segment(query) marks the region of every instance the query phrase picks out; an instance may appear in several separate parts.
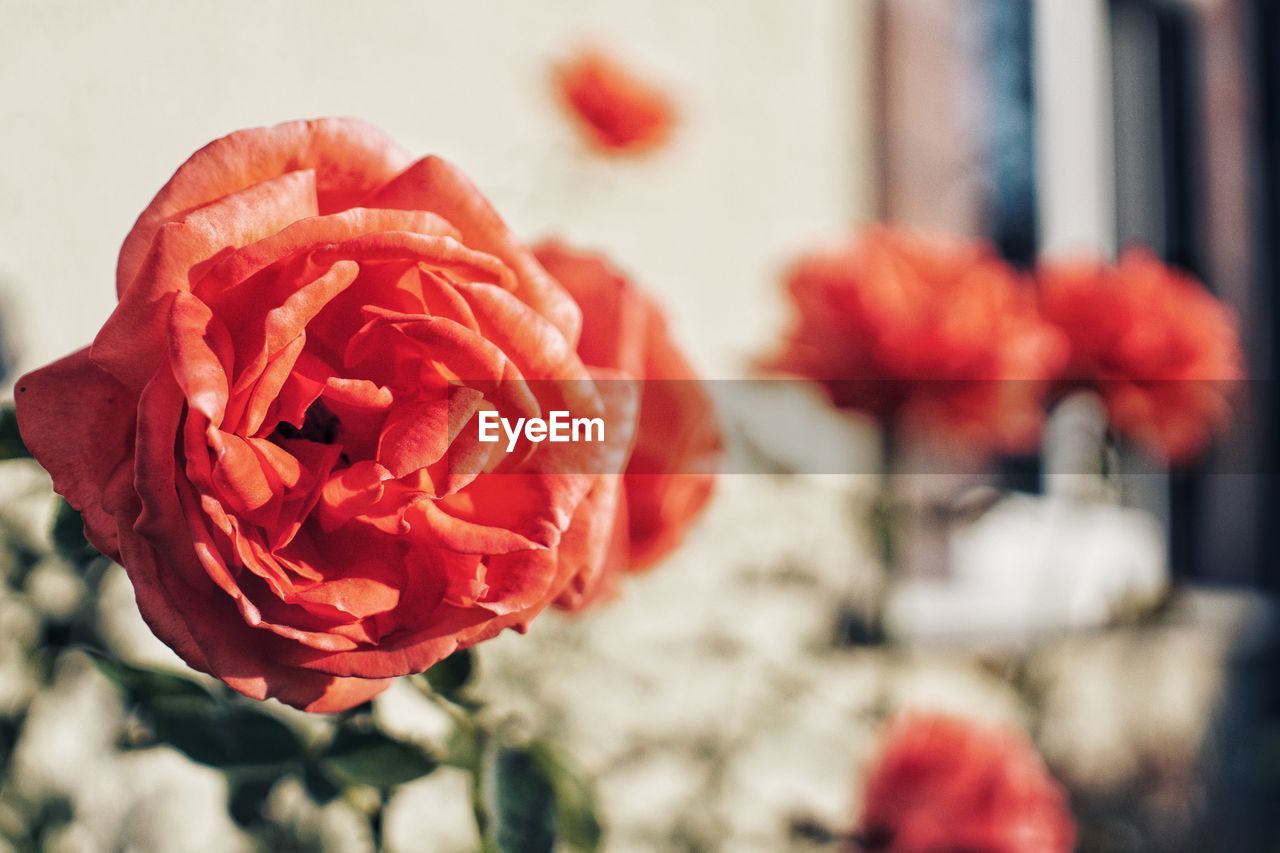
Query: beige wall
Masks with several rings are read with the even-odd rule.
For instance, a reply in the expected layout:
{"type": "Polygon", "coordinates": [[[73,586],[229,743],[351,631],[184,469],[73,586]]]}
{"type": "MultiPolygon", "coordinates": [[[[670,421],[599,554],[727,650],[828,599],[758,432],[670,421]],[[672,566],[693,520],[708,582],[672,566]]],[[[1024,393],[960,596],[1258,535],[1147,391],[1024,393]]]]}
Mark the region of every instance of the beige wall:
{"type": "Polygon", "coordinates": [[[6,0],[0,50],[0,278],[25,370],[87,343],[112,308],[115,254],[134,217],[178,164],[197,147],[236,128],[328,114],[356,115],[381,126],[414,151],[439,153],[463,165],[523,235],[557,232],[610,251],[669,304],[678,333],[703,367],[718,377],[735,375],[745,358],[768,343],[781,320],[775,274],[789,251],[865,212],[870,189],[867,107],[868,0],[737,0],[714,3],[683,0],[559,0],[343,2],[185,2],[6,0]],[[549,60],[585,36],[600,36],[675,90],[688,121],[673,148],[642,164],[588,162],[547,97],[545,74],[549,60]]]}

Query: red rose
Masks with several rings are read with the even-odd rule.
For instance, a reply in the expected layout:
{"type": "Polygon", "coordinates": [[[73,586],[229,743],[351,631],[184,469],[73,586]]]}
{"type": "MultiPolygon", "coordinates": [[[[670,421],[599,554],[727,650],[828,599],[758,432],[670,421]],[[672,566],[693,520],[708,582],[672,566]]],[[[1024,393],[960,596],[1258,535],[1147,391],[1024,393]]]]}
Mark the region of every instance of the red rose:
{"type": "Polygon", "coordinates": [[[673,550],[710,497],[713,485],[712,473],[723,445],[710,400],[689,364],[671,342],[662,313],[652,301],[598,255],[579,252],[552,241],[535,248],[537,259],[572,294],[586,317],[577,352],[585,363],[619,370],[622,374],[644,380],[640,385],[640,408],[636,442],[624,479],[622,509],[625,533],[617,539],[623,546],[611,566],[605,566],[599,579],[581,577],[566,593],[561,603],[574,608],[590,600],[597,591],[610,589],[611,568],[643,569],[673,550]]]}
{"type": "Polygon", "coordinates": [[[1064,387],[1093,386],[1103,395],[1113,427],[1132,437],[1157,456],[1172,461],[1183,461],[1204,450],[1215,431],[1224,427],[1231,418],[1230,392],[1234,383],[1244,378],[1243,358],[1235,316],[1196,280],[1167,266],[1146,250],[1134,249],[1126,252],[1117,266],[1085,262],[1049,264],[1040,273],[1042,313],[1070,339],[1070,359],[1062,374],[1064,387]]]}
{"type": "Polygon", "coordinates": [[[664,91],[638,77],[615,58],[599,49],[586,48],[553,69],[553,81],[557,96],[588,140],[603,153],[643,153],[658,148],[668,140],[676,122],[675,106],[664,91]]]}
{"type": "Polygon", "coordinates": [[[254,698],[272,697],[312,711],[345,710],[380,692],[390,678],[424,670],[454,651],[526,623],[609,560],[636,415],[626,382],[599,384],[577,353],[583,313],[459,171],[434,156],[416,161],[380,132],[357,121],[322,120],[240,131],[193,154],[148,206],[122,245],[118,273],[119,303],[92,346],[18,380],[16,397],[21,435],[61,492],[83,514],[90,542],[127,568],[146,622],[189,663],[254,698]],[[481,414],[533,417],[557,410],[606,420],[608,441],[557,443],[521,439],[512,451],[480,438],[481,414]]]}
{"type": "Polygon", "coordinates": [[[1049,774],[1033,745],[1021,732],[935,715],[903,717],[891,725],[878,758],[866,783],[859,831],[860,849],[890,853],[956,853],[976,851],[987,853],[1066,853],[1074,848],[1075,828],[1065,793],[1049,774]]]}
{"type": "Polygon", "coordinates": [[[820,381],[837,406],[864,411],[885,421],[946,438],[965,448],[1021,450],[1033,443],[1043,422],[1042,397],[1064,354],[1060,335],[1037,317],[1034,293],[984,244],[920,236],[878,226],[802,257],[789,274],[788,285],[798,316],[779,356],[770,362],[770,367],[820,381]]]}

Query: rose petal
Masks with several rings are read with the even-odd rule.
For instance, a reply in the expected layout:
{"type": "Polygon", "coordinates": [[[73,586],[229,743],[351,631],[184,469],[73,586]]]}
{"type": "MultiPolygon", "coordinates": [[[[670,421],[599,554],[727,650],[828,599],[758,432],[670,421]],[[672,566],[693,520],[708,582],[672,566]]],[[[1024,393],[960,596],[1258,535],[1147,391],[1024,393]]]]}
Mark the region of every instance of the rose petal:
{"type": "MultiPolygon", "coordinates": [[[[351,119],[322,119],[284,123],[271,127],[242,130],[216,140],[189,157],[144,210],[123,243],[117,274],[117,292],[122,296],[134,281],[159,227],[176,216],[289,173],[310,170],[315,172],[315,202],[321,214],[352,207],[357,200],[393,178],[412,159],[398,145],[373,126],[351,119]]],[[[256,213],[246,221],[263,221],[256,213]]]]}
{"type": "Polygon", "coordinates": [[[128,493],[132,477],[134,409],[130,394],[117,380],[93,363],[86,348],[20,378],[15,385],[15,404],[19,429],[25,445],[53,478],[53,486],[84,518],[86,536],[94,546],[115,560],[118,556],[115,512],[134,501],[128,493]]]}
{"type": "Polygon", "coordinates": [[[437,157],[427,157],[415,162],[394,180],[370,197],[367,204],[374,207],[417,209],[438,213],[458,228],[463,244],[499,258],[516,273],[519,282],[517,296],[552,323],[571,344],[576,343],[581,326],[581,315],[577,307],[558,284],[542,268],[531,252],[516,239],[505,223],[470,180],[451,164],[437,157]]]}
{"type": "Polygon", "coordinates": [[[426,467],[442,458],[463,426],[468,422],[479,406],[482,398],[480,392],[467,388],[457,388],[448,393],[433,394],[424,399],[395,407],[390,413],[379,442],[377,460],[399,478],[426,467]]]}
{"type": "Polygon", "coordinates": [[[149,249],[137,260],[137,285],[120,291],[120,302],[93,343],[93,360],[128,386],[140,390],[162,360],[170,294],[190,290],[193,272],[224,250],[244,245],[273,233],[291,221],[315,214],[314,176],[309,172],[294,172],[221,199],[153,230],[154,240],[148,242],[149,249]]]}

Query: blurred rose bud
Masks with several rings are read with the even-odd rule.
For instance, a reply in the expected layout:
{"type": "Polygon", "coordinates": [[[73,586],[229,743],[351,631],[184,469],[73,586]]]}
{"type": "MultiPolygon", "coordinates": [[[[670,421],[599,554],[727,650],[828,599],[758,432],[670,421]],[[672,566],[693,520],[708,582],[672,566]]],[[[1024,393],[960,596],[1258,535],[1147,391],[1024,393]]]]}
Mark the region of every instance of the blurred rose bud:
{"type": "Polygon", "coordinates": [[[671,98],[659,87],[639,77],[612,55],[598,48],[586,47],[553,68],[553,82],[557,96],[588,141],[603,153],[632,154],[648,152],[660,147],[668,141],[676,123],[676,111],[671,98]]]}

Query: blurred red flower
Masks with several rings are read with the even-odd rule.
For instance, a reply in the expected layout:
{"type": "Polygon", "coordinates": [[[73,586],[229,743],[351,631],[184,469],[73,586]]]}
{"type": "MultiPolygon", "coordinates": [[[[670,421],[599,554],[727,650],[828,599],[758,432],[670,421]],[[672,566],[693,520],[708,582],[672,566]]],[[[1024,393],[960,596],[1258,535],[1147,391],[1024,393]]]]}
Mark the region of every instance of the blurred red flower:
{"type": "MultiPolygon", "coordinates": [[[[711,401],[687,360],[672,342],[661,309],[600,255],[579,251],[551,240],[534,248],[538,261],[564,286],[583,311],[583,327],[577,350],[580,358],[595,368],[606,368],[639,380],[639,412],[635,443],[624,476],[620,505],[619,534],[615,535],[609,561],[579,575],[556,603],[565,608],[578,609],[602,594],[611,594],[620,571],[645,568],[675,549],[712,494],[715,467],[724,444],[711,401]]],[[[606,385],[600,371],[596,370],[597,384],[606,385]]]]}
{"type": "Polygon", "coordinates": [[[1147,250],[1131,249],[1116,266],[1084,261],[1049,264],[1040,273],[1042,315],[1061,329],[1070,341],[1070,357],[1063,374],[1062,388],[1093,386],[1103,395],[1112,426],[1163,459],[1174,462],[1186,460],[1205,449],[1215,431],[1227,426],[1231,415],[1230,394],[1233,384],[1245,377],[1236,317],[1195,279],[1160,262],[1147,250]]]}
{"type": "Polygon", "coordinates": [[[866,783],[857,838],[861,849],[889,853],[1052,853],[1073,850],[1076,832],[1065,792],[1050,775],[1030,740],[1019,731],[933,714],[904,716],[889,726],[880,755],[866,783]]]}
{"type": "Polygon", "coordinates": [[[676,112],[672,100],[662,89],[640,78],[613,56],[598,48],[586,47],[553,68],[553,81],[557,95],[588,140],[604,153],[631,154],[653,151],[668,140],[676,122],[676,112]]]}
{"type": "Polygon", "coordinates": [[[1028,449],[1036,440],[1043,420],[1042,399],[1066,355],[1061,335],[1038,317],[1034,294],[1013,269],[982,243],[919,235],[880,226],[863,231],[842,242],[804,255],[789,273],[788,285],[798,316],[779,355],[766,366],[819,381],[838,407],[864,411],[891,425],[897,424],[946,439],[965,452],[1028,449]]]}

